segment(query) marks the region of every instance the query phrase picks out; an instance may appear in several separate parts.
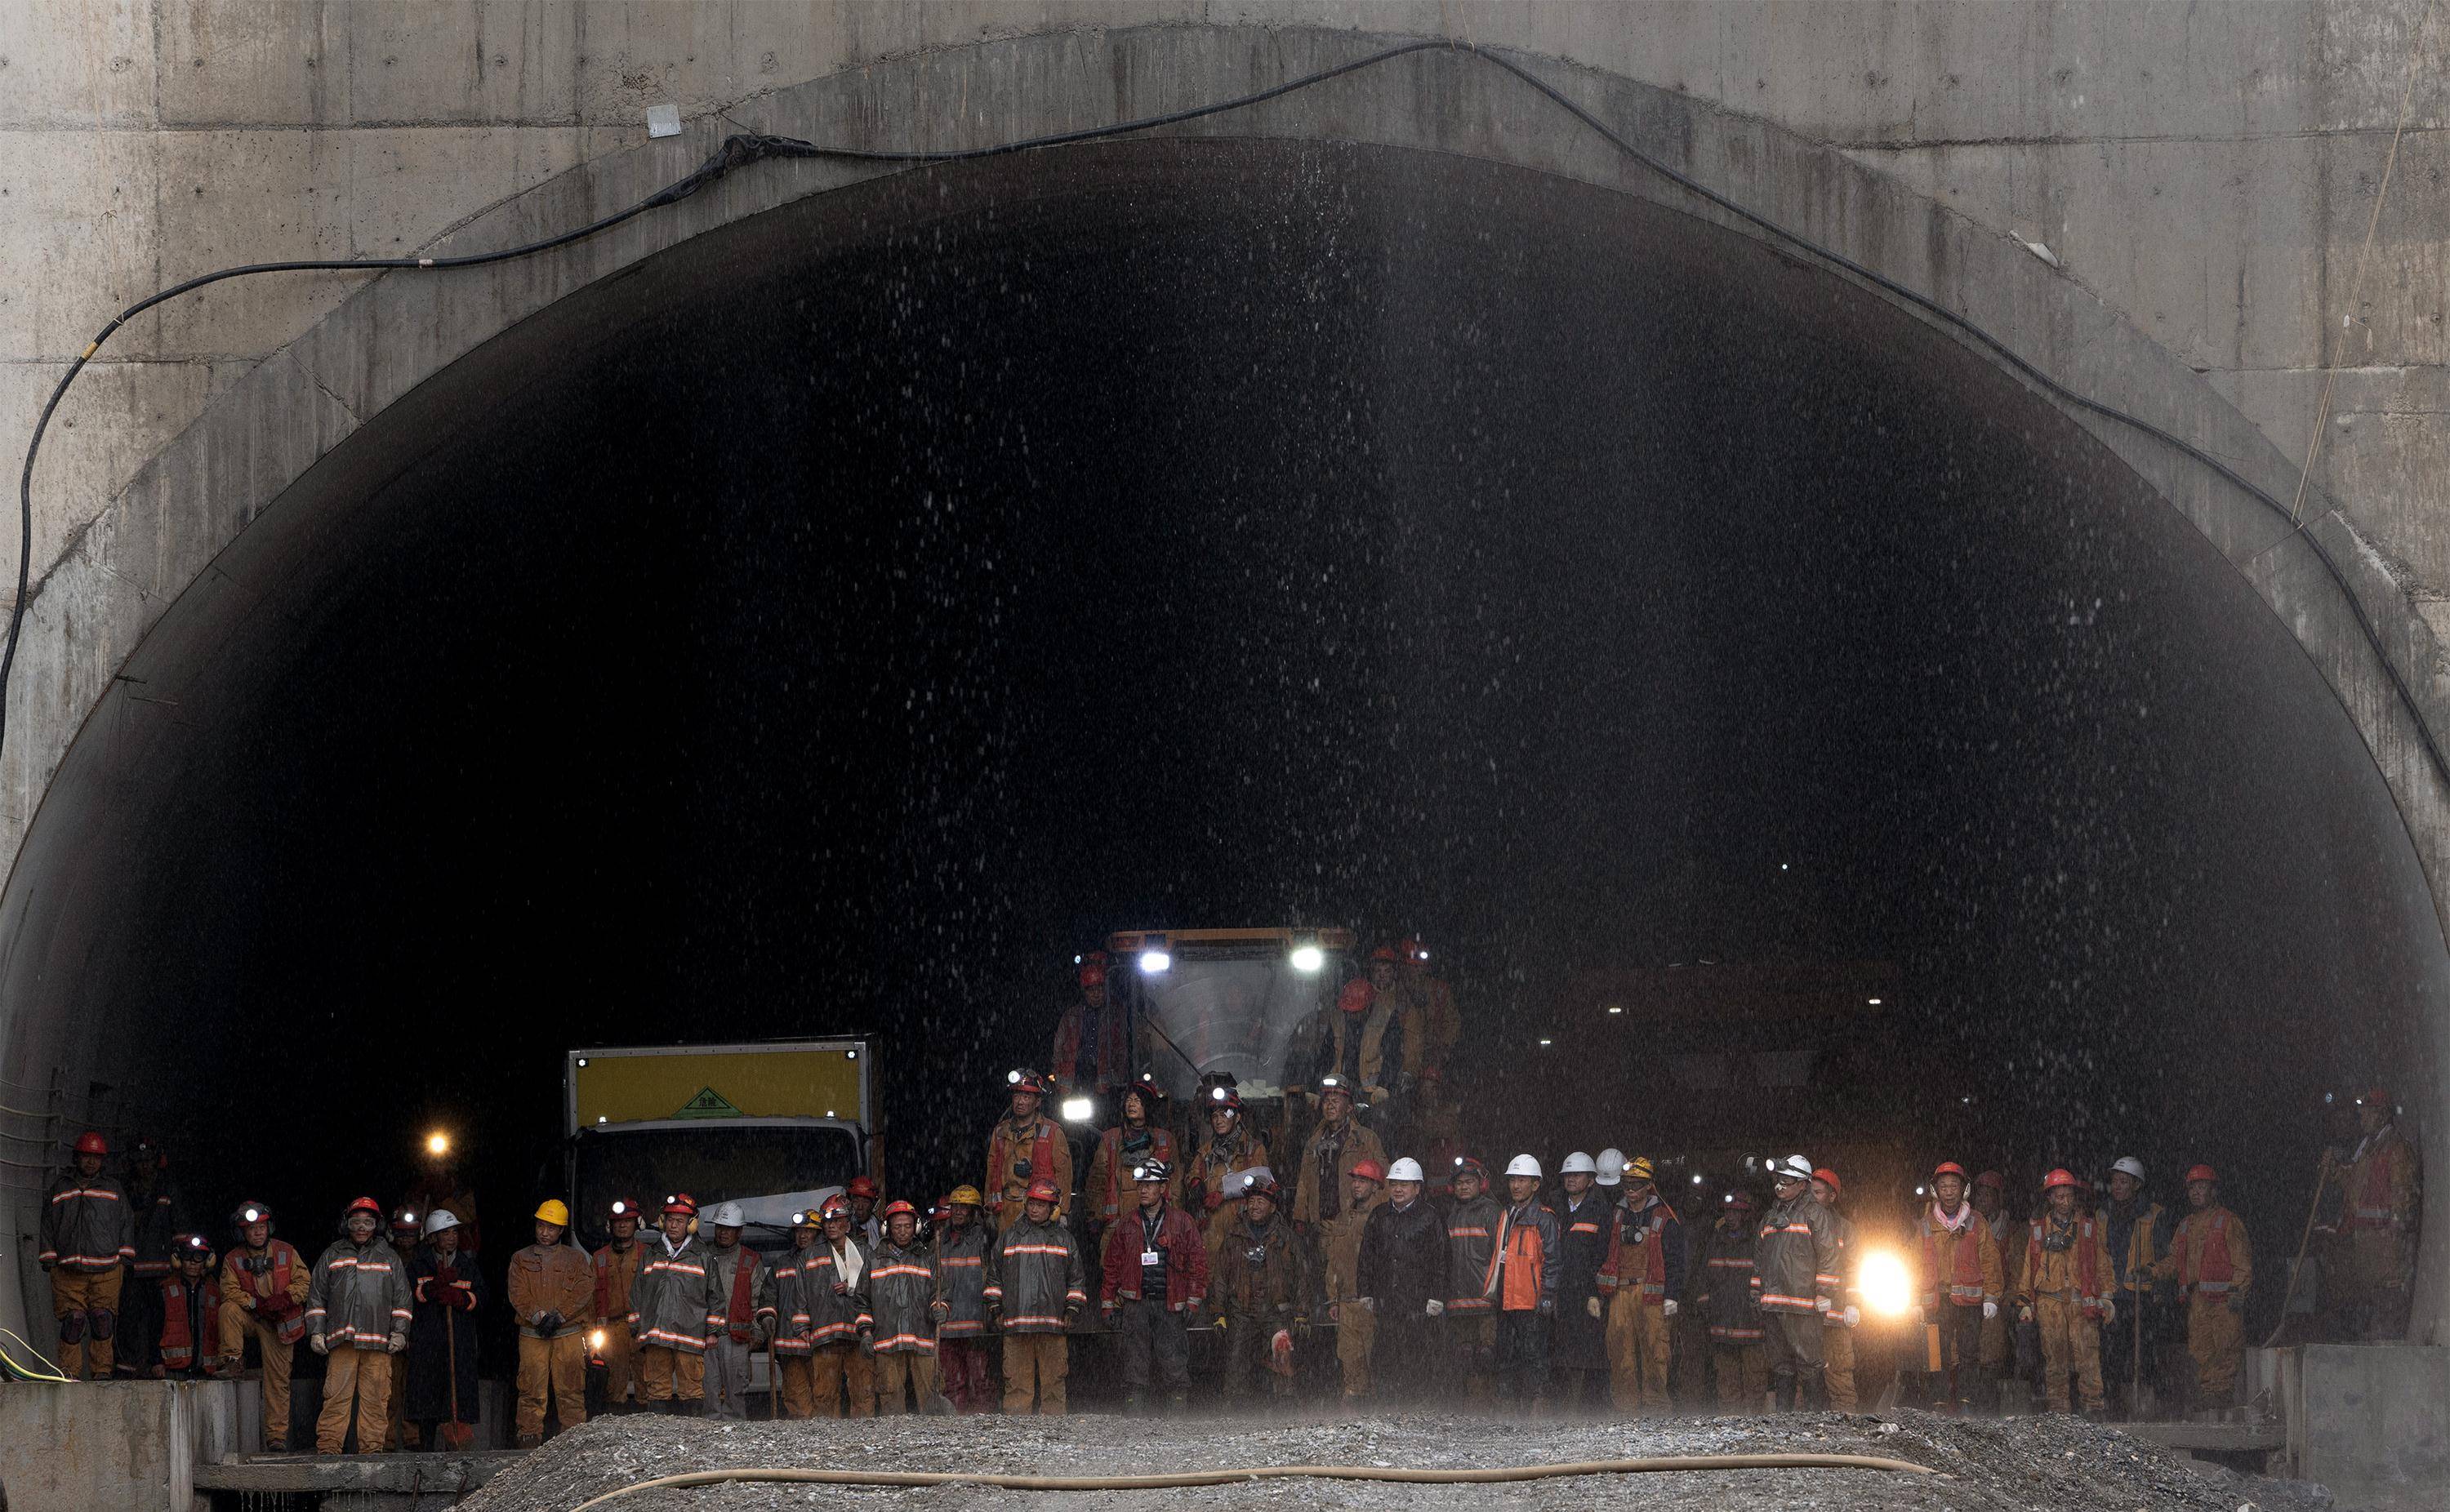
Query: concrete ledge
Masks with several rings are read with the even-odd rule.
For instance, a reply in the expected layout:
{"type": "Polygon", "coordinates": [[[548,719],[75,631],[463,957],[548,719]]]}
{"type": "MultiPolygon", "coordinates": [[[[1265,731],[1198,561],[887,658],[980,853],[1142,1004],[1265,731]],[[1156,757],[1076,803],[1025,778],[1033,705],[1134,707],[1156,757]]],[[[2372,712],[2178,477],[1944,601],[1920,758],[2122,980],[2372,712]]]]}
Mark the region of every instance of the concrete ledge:
{"type": "Polygon", "coordinates": [[[2409,1345],[2310,1345],[2303,1347],[2304,1436],[2301,1474],[2329,1487],[2344,1512],[2413,1512],[2450,1505],[2450,1348],[2409,1345]]]}
{"type": "Polygon", "coordinates": [[[138,1381],[61,1385],[34,1383],[0,1385],[0,1476],[12,1512],[88,1512],[95,1508],[191,1510],[196,1491],[195,1467],[234,1449],[238,1422],[238,1394],[235,1383],[138,1381]]]}
{"type": "Polygon", "coordinates": [[[456,1495],[472,1490],[524,1457],[524,1450],[487,1450],[454,1453],[407,1452],[371,1455],[258,1455],[196,1468],[192,1481],[198,1490],[266,1493],[372,1493],[418,1496],[456,1495]]]}

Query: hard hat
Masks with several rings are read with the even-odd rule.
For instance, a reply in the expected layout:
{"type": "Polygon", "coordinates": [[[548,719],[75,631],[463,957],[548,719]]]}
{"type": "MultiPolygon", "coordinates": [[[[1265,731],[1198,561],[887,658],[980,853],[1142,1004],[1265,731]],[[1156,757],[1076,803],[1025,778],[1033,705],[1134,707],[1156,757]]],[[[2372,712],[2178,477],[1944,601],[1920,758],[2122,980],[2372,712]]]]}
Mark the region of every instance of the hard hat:
{"type": "Polygon", "coordinates": [[[365,1212],[375,1215],[379,1222],[383,1211],[379,1203],[369,1196],[360,1196],[352,1201],[343,1211],[343,1219],[359,1212],[365,1212]]]}
{"type": "Polygon", "coordinates": [[[1281,1196],[1281,1188],[1269,1166],[1259,1166],[1247,1169],[1235,1173],[1233,1179],[1237,1190],[1232,1194],[1243,1197],[1261,1195],[1274,1199],[1281,1196]]]}
{"type": "Polygon", "coordinates": [[[1210,1088],[1207,1095],[1207,1106],[1211,1112],[1220,1109],[1237,1113],[1242,1109],[1243,1104],[1236,1088],[1233,1086],[1219,1085],[1210,1088]]]}
{"type": "Polygon", "coordinates": [[[564,1227],[569,1227],[570,1213],[567,1205],[557,1197],[544,1200],[535,1212],[534,1217],[537,1220],[564,1227]]]}
{"type": "Polygon", "coordinates": [[[1083,967],[1094,964],[1102,968],[1111,964],[1111,959],[1108,952],[1102,949],[1092,949],[1076,957],[1076,964],[1083,967]]]}
{"type": "Polygon", "coordinates": [[[2198,1164],[2187,1173],[2186,1181],[2190,1184],[2195,1181],[2217,1182],[2219,1178],[2214,1169],[2207,1164],[2198,1164]]]}
{"type": "Polygon", "coordinates": [[[79,1135],[75,1142],[74,1151],[77,1155],[92,1154],[105,1157],[110,1153],[107,1141],[100,1132],[88,1131],[79,1135]]]}
{"type": "Polygon", "coordinates": [[[1053,1182],[1042,1179],[1032,1182],[1026,1192],[1026,1200],[1060,1203],[1060,1194],[1053,1182]]]}
{"type": "Polygon", "coordinates": [[[2389,1089],[2378,1086],[2368,1089],[2357,1098],[2358,1106],[2377,1106],[2388,1112],[2394,1104],[2389,1089]]]}
{"type": "Polygon", "coordinates": [[[183,1258],[192,1255],[210,1261],[212,1246],[204,1234],[191,1232],[175,1235],[172,1241],[172,1247],[177,1257],[183,1258]]]}
{"type": "Polygon", "coordinates": [[[1726,1207],[1739,1212],[1750,1212],[1754,1206],[1752,1199],[1748,1193],[1739,1191],[1727,1192],[1723,1200],[1726,1207]]]}
{"type": "Polygon", "coordinates": [[[1560,1175],[1579,1173],[1596,1174],[1598,1168],[1592,1156],[1585,1151],[1570,1152],[1561,1164],[1560,1175]]]}
{"type": "Polygon", "coordinates": [[[617,1197],[609,1204],[607,1212],[608,1220],[627,1217],[635,1220],[641,1216],[642,1210],[636,1199],[630,1197],[617,1197]]]}
{"type": "Polygon", "coordinates": [[[1799,1153],[1790,1155],[1773,1165],[1772,1174],[1775,1179],[1807,1182],[1811,1179],[1814,1168],[1806,1156],[1799,1153]]]}
{"type": "Polygon", "coordinates": [[[1043,1096],[1048,1089],[1040,1073],[1025,1069],[1016,1069],[1007,1073],[1007,1087],[1013,1093],[1033,1093],[1043,1096]]]}
{"type": "Polygon", "coordinates": [[[883,1207],[882,1216],[887,1219],[897,1214],[909,1214],[915,1218],[919,1217],[917,1211],[908,1201],[898,1199],[883,1207]]]}
{"type": "Polygon", "coordinates": [[[1340,1093],[1350,1099],[1354,1096],[1354,1089],[1339,1076],[1332,1074],[1320,1076],[1318,1084],[1319,1095],[1322,1098],[1330,1093],[1340,1093]]]}
{"type": "Polygon", "coordinates": [[[1386,1170],[1377,1161],[1365,1158],[1354,1163],[1350,1169],[1349,1175],[1364,1177],[1373,1182],[1384,1182],[1387,1178],[1386,1170]]]}
{"type": "Polygon", "coordinates": [[[1595,1160],[1597,1185],[1611,1187],[1622,1185],[1628,1161],[1623,1151],[1614,1147],[1609,1147],[1600,1152],[1595,1160]]]}
{"type": "Polygon", "coordinates": [[[805,1228],[813,1229],[820,1226],[822,1219],[818,1212],[811,1210],[799,1210],[790,1214],[790,1224],[795,1230],[805,1228]]]}
{"type": "Polygon", "coordinates": [[[1457,1155],[1455,1159],[1455,1175],[1459,1177],[1468,1174],[1487,1183],[1488,1173],[1484,1165],[1475,1158],[1466,1155],[1457,1155]]]}
{"type": "Polygon", "coordinates": [[[243,1225],[250,1225],[257,1222],[270,1223],[273,1218],[272,1210],[261,1202],[247,1201],[242,1203],[234,1213],[235,1221],[243,1225]]]}
{"type": "Polygon", "coordinates": [[[873,1199],[881,1196],[881,1186],[870,1177],[863,1174],[852,1178],[846,1186],[846,1194],[851,1197],[865,1197],[873,1199]]]}
{"type": "Polygon", "coordinates": [[[1506,1168],[1505,1174],[1509,1178],[1519,1176],[1540,1178],[1544,1173],[1537,1158],[1527,1153],[1519,1153],[1510,1159],[1506,1168]]]}
{"type": "Polygon", "coordinates": [[[1424,1172],[1418,1161],[1410,1157],[1399,1157],[1389,1167],[1387,1179],[1390,1181],[1403,1181],[1418,1183],[1425,1180],[1424,1172]]]}
{"type": "Polygon", "coordinates": [[[746,1226],[745,1214],[736,1201],[725,1201],[714,1209],[709,1220],[716,1227],[739,1229],[746,1226]]]}
{"type": "Polygon", "coordinates": [[[1429,958],[1429,953],[1422,940],[1417,937],[1408,937],[1400,942],[1399,949],[1400,953],[1405,960],[1416,961],[1426,961],[1429,958]]]}
{"type": "Polygon", "coordinates": [[[1166,1088],[1154,1073],[1143,1071],[1133,1077],[1131,1081],[1117,1090],[1115,1095],[1118,1106],[1122,1095],[1129,1093],[1138,1093],[1146,1096],[1163,1100],[1169,1098],[1166,1088]]]}
{"type": "Polygon", "coordinates": [[[131,1164],[141,1165],[149,1161],[157,1171],[166,1171],[169,1166],[168,1156],[156,1139],[149,1135],[140,1135],[130,1150],[131,1164]]]}
{"type": "Polygon", "coordinates": [[[822,1201],[818,1215],[820,1222],[828,1222],[838,1219],[846,1222],[850,1220],[851,1214],[846,1199],[840,1193],[834,1193],[827,1196],[822,1201]]]}
{"type": "Polygon", "coordinates": [[[1940,1176],[1953,1174],[1963,1180],[1968,1176],[1965,1169],[1958,1163],[1952,1160],[1939,1163],[1935,1169],[1933,1174],[1935,1180],[1940,1176]]]}
{"type": "Polygon", "coordinates": [[[1163,1183],[1168,1181],[1172,1174],[1169,1166],[1161,1159],[1152,1158],[1134,1166],[1131,1178],[1136,1182],[1149,1182],[1163,1183]]]}
{"type": "Polygon", "coordinates": [[[945,1200],[948,1205],[967,1205],[978,1209],[984,1206],[983,1198],[977,1188],[967,1185],[955,1187],[945,1200]]]}
{"type": "Polygon", "coordinates": [[[1107,978],[1107,965],[1102,961],[1083,961],[1078,970],[1078,984],[1083,988],[1105,985],[1107,978]]]}
{"type": "Polygon", "coordinates": [[[438,1208],[430,1212],[425,1218],[422,1231],[424,1235],[429,1238],[443,1231],[459,1227],[461,1221],[448,1210],[438,1208]]]}
{"type": "Polygon", "coordinates": [[[2075,1176],[2065,1168],[2057,1168],[2049,1172],[2044,1178],[2042,1185],[2045,1192],[2059,1187],[2076,1188],[2079,1184],[2075,1176]]]}
{"type": "Polygon", "coordinates": [[[1824,1183],[1829,1187],[1834,1194],[1842,1193],[1842,1184],[1837,1173],[1828,1168],[1816,1168],[1812,1173],[1812,1179],[1824,1183]]]}
{"type": "Polygon", "coordinates": [[[1395,945],[1382,943],[1372,948],[1368,959],[1373,964],[1380,962],[1398,963],[1401,958],[1395,945]]]}
{"type": "Polygon", "coordinates": [[[1345,983],[1338,993],[1337,1005],[1345,1014],[1358,1015],[1368,1012],[1373,1004],[1377,994],[1374,985],[1366,979],[1356,978],[1345,983]]]}
{"type": "MultiPolygon", "coordinates": [[[[2006,1183],[2004,1175],[1996,1171],[1985,1171],[1974,1178],[1974,1185],[1977,1187],[1988,1187],[2004,1192],[2006,1183]]],[[[1955,1173],[1963,1175],[1960,1168],[1955,1173]]]]}
{"type": "Polygon", "coordinates": [[[2146,1168],[2138,1158],[2131,1155],[2120,1156],[2113,1163],[2111,1169],[2113,1173],[2126,1173],[2141,1183],[2147,1176],[2146,1168]]]}
{"type": "Polygon", "coordinates": [[[1648,1183],[1654,1180],[1654,1167],[1647,1156],[1632,1156],[1624,1162],[1624,1177],[1638,1184],[1648,1183]]]}
{"type": "Polygon", "coordinates": [[[389,1226],[393,1231],[413,1234],[420,1231],[420,1218],[412,1207],[402,1207],[392,1215],[389,1226]]]}
{"type": "Polygon", "coordinates": [[[694,1217],[697,1212],[697,1206],[693,1198],[687,1192],[667,1194],[661,1211],[665,1214],[678,1214],[694,1217]]]}

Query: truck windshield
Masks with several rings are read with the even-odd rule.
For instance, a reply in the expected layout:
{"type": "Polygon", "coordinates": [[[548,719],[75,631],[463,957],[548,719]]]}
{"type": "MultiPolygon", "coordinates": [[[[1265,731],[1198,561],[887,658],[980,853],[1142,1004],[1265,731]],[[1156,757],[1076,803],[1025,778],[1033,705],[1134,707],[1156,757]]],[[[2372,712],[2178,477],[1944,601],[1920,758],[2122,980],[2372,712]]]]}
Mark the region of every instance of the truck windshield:
{"type": "Polygon", "coordinates": [[[842,1128],[710,1124],[701,1128],[587,1131],[579,1136],[574,1188],[583,1231],[600,1234],[605,1211],[615,1196],[634,1197],[646,1206],[651,1219],[665,1193],[688,1192],[705,1208],[726,1199],[747,1203],[758,1197],[844,1185],[860,1171],[853,1135],[842,1128]]]}
{"type": "Polygon", "coordinates": [[[1223,958],[1179,953],[1169,971],[1150,976],[1136,972],[1138,1007],[1150,1026],[1154,1067],[1177,1099],[1194,1093],[1199,1076],[1217,1070],[1234,1074],[1245,1095],[1271,1095],[1290,1080],[1306,1080],[1309,1067],[1288,1068],[1296,1041],[1318,1017],[1327,992],[1342,979],[1333,967],[1309,975],[1293,969],[1281,953],[1272,950],[1263,955],[1223,958]]]}

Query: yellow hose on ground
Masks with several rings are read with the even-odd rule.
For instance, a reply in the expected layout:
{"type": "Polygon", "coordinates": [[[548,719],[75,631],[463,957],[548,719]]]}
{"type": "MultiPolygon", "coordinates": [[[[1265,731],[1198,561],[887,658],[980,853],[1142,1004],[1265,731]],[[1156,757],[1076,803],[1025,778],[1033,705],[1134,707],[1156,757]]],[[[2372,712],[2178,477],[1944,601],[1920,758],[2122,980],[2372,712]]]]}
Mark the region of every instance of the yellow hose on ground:
{"type": "Polygon", "coordinates": [[[1018,1475],[987,1472],[875,1471],[813,1468],[739,1468],[689,1472],[647,1480],[594,1497],[573,1510],[584,1512],[638,1491],[745,1482],[801,1483],[889,1488],[978,1485],[1015,1490],[1065,1491],[1164,1489],[1234,1484],[1271,1479],[1313,1479],[1425,1483],[1499,1483],[1565,1477],[1664,1472],[1792,1468],[1847,1468],[1917,1474],[1937,1474],[1928,1466],[1897,1459],[1837,1453],[1760,1453],[1605,1460],[1514,1466],[1428,1469],[1344,1465],[1276,1465],[1136,1475],[1082,1477],[1018,1475]]]}

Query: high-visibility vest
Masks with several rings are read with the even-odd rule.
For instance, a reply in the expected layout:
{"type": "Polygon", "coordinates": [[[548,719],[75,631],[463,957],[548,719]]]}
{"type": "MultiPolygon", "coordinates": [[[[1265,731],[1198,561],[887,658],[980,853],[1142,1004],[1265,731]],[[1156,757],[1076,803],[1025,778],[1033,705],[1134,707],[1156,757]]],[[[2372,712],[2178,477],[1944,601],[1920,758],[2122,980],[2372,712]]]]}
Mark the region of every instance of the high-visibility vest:
{"type": "Polygon", "coordinates": [[[2179,1278],[2182,1284],[2207,1294],[2225,1294],[2231,1289],[2233,1272],[2226,1233],[2230,1214],[2223,1208],[2208,1214],[2205,1227],[2208,1231],[2190,1247],[2184,1247],[2179,1278]]]}
{"type": "MultiPolygon", "coordinates": [[[[1958,1307],[1979,1306],[1987,1297],[1979,1258],[1980,1232],[1977,1226],[1982,1220],[1976,1214],[1955,1234],[1953,1271],[1948,1288],[1948,1300],[1958,1307]]],[[[1935,1288],[1940,1268],[1937,1251],[1939,1234],[1927,1212],[1920,1221],[1925,1277],[1932,1278],[1935,1288]]]]}
{"type": "MultiPolygon", "coordinates": [[[[2102,1296],[2095,1254],[2094,1220],[2087,1216],[2075,1222],[2076,1281],[2079,1300],[2090,1307],[2102,1296]]],[[[2028,1295],[2039,1294],[2036,1284],[2042,1272],[2046,1218],[2032,1223],[2025,1264],[2023,1288],[2028,1295]]]]}
{"type": "Polygon", "coordinates": [[[209,1280],[201,1280],[191,1287],[184,1276],[174,1272],[160,1283],[165,1316],[159,1345],[162,1363],[168,1371],[184,1371],[194,1367],[200,1342],[190,1317],[191,1296],[203,1297],[207,1304],[204,1316],[208,1328],[217,1289],[209,1280]]]}

